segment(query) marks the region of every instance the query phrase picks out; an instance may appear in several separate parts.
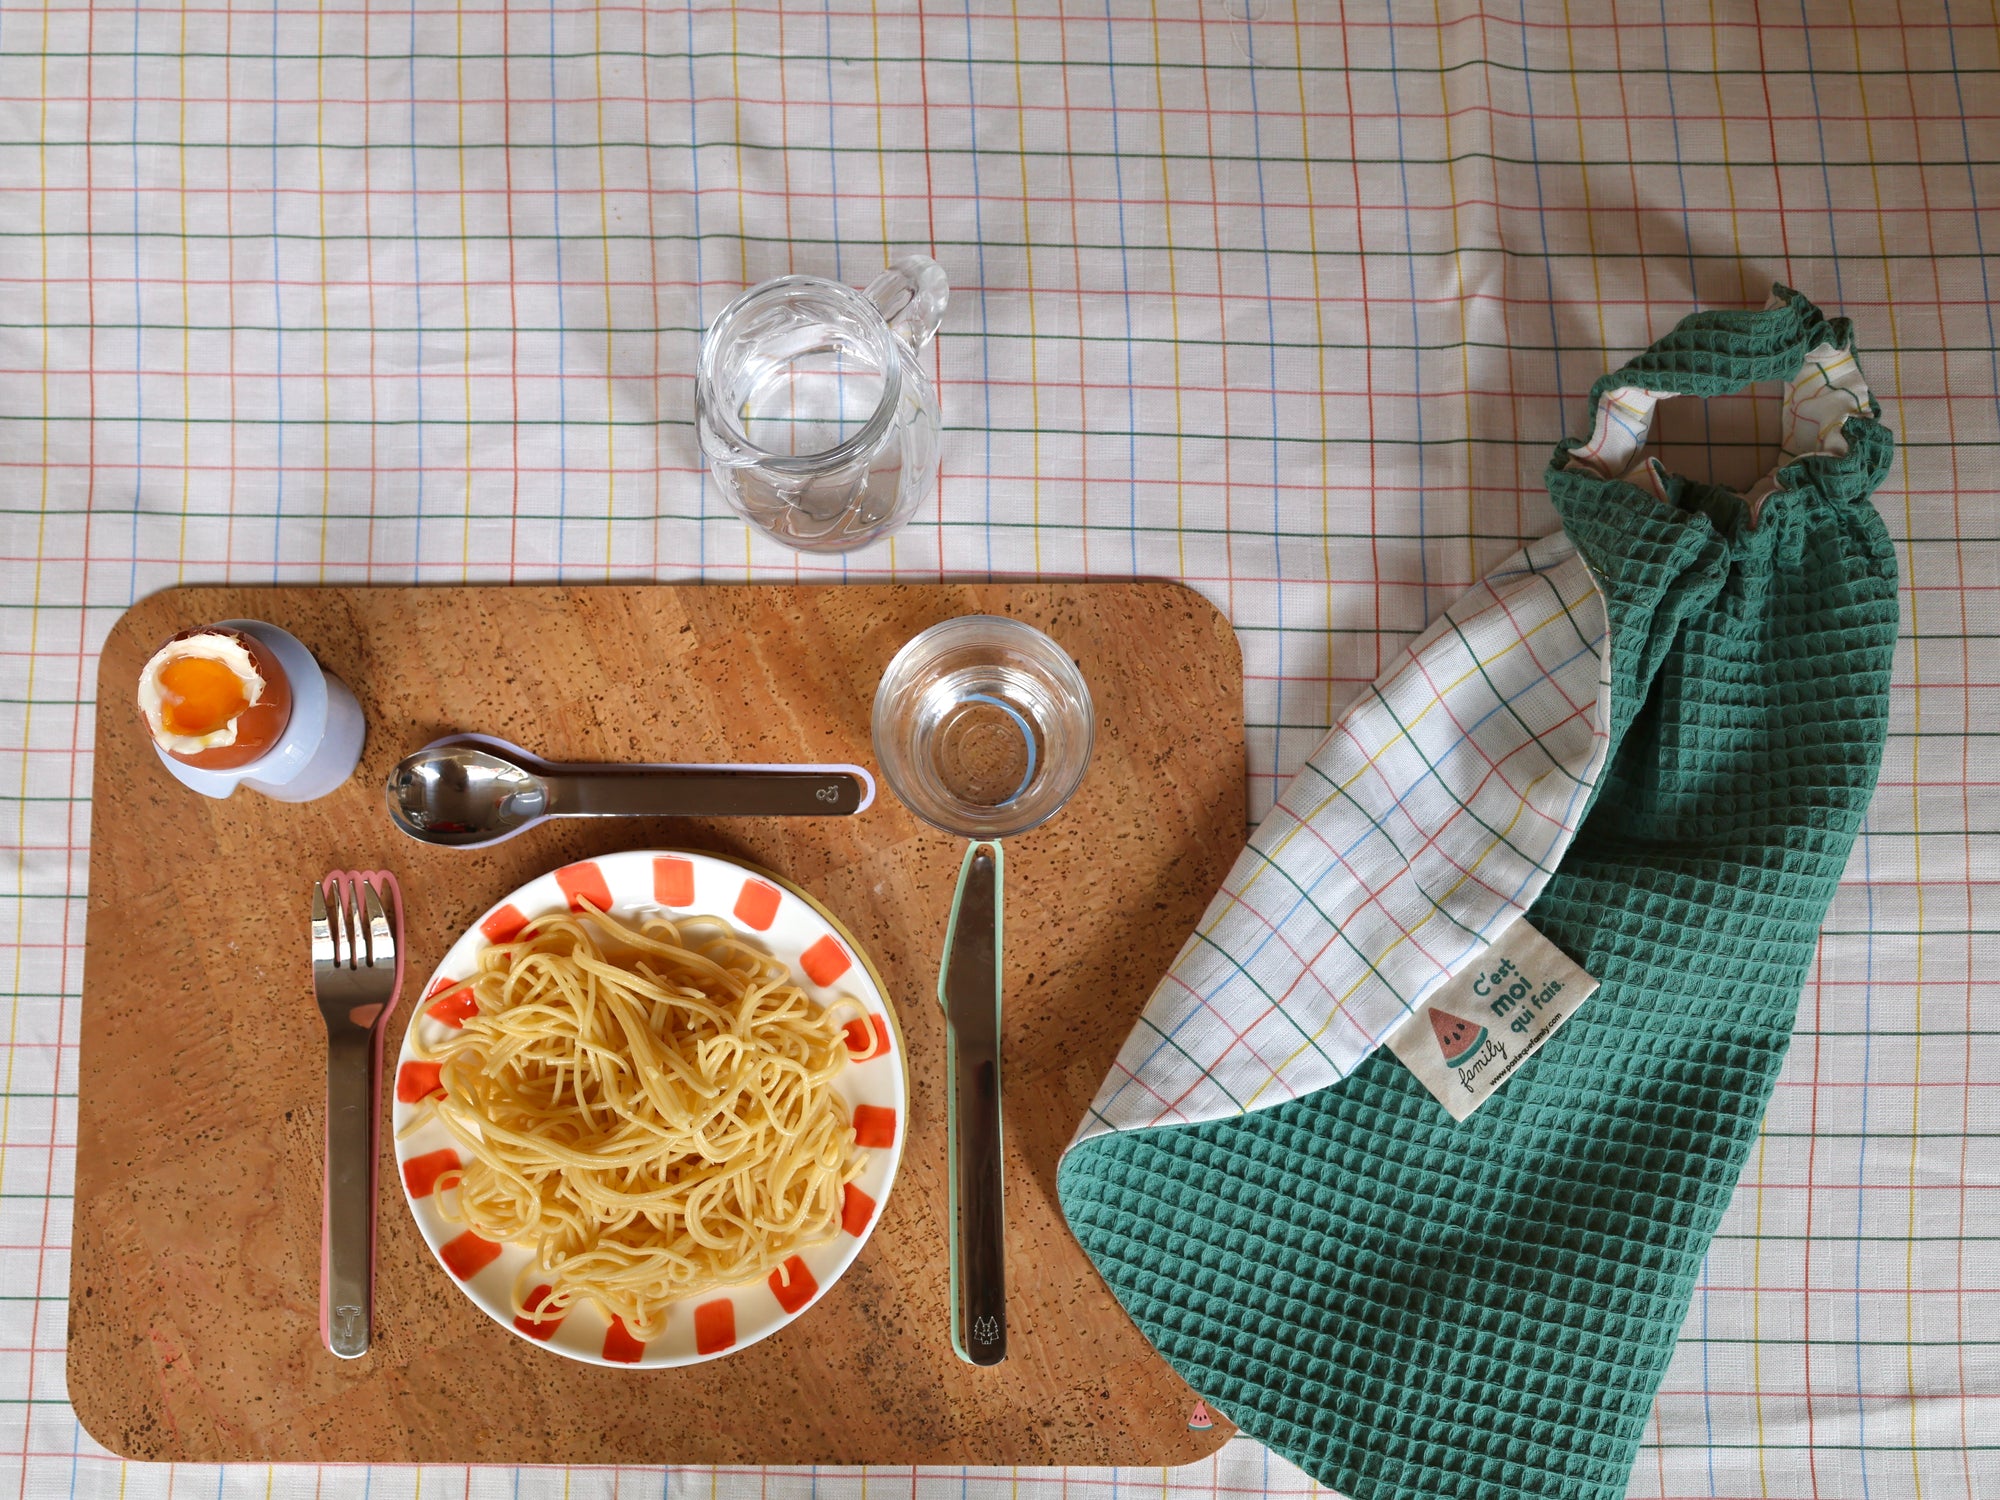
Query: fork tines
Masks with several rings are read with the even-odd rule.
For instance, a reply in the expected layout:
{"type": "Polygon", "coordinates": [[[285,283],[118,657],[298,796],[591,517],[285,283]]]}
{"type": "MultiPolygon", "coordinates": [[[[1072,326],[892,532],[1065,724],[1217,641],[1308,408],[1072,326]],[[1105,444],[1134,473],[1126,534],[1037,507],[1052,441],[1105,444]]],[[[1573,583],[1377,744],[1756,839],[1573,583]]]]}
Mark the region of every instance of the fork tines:
{"type": "Polygon", "coordinates": [[[315,965],[355,970],[395,962],[395,938],[386,912],[372,882],[352,872],[335,872],[325,875],[313,888],[312,931],[312,958],[315,965]],[[326,897],[332,896],[331,909],[326,897]]]}

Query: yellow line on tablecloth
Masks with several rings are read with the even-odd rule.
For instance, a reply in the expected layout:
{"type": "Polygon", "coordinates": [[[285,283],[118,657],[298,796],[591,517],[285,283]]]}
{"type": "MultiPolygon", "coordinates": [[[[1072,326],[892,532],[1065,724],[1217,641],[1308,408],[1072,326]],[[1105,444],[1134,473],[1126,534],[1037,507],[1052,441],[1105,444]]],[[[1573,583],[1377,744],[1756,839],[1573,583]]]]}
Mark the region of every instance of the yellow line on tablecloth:
{"type": "MultiPolygon", "coordinates": [[[[886,146],[883,121],[883,101],[880,65],[879,7],[875,0],[870,0],[869,8],[871,39],[870,61],[875,108],[874,112],[881,250],[885,266],[892,260],[886,177],[886,146]]],[[[898,536],[893,531],[889,538],[889,571],[893,580],[898,574],[898,536]]],[[[918,66],[920,70],[928,64],[919,47],[918,66]]],[[[829,150],[831,156],[836,146],[830,125],[829,150]]],[[[863,1473],[864,1499],[866,1469],[863,1473]]],[[[941,474],[936,482],[942,486],[941,474]]]]}
{"type": "MultiPolygon", "coordinates": [[[[318,583],[325,584],[332,479],[331,450],[332,394],[330,348],[333,336],[328,288],[329,272],[326,214],[325,141],[325,7],[315,7],[316,27],[315,62],[315,143],[316,207],[318,233],[322,412],[321,429],[321,470],[318,583]]],[[[371,520],[367,558],[371,580],[374,555],[371,520]]],[[[412,191],[417,187],[413,176],[412,191]]]]}
{"type": "Polygon", "coordinates": [[[612,295],[611,235],[608,210],[609,183],[606,169],[603,67],[603,7],[593,7],[593,79],[595,86],[596,148],[599,177],[600,242],[603,277],[605,399],[606,403],[605,438],[606,489],[605,494],[605,565],[608,573],[615,569],[614,546],[617,471],[615,457],[615,443],[618,424],[616,408],[615,323],[612,295]]]}
{"type": "Polygon", "coordinates": [[[1316,228],[1316,201],[1312,172],[1313,161],[1303,59],[1305,40],[1297,0],[1291,2],[1294,55],[1294,74],[1298,95],[1305,210],[1312,281],[1316,345],[1321,476],[1322,552],[1326,668],[1323,674],[1323,716],[1330,725],[1334,717],[1334,673],[1332,661],[1332,628],[1335,610],[1331,540],[1330,492],[1332,487],[1325,332],[1319,249],[1316,228]]]}
{"type": "Polygon", "coordinates": [[[1033,259],[1035,239],[1031,218],[1031,196],[1027,165],[1028,156],[1025,135],[1026,102],[1022,64],[1018,0],[1010,6],[1013,36],[1014,78],[1016,93],[1017,148],[1022,200],[1023,256],[1028,318],[1028,332],[1031,447],[1030,477],[1031,493],[1031,533],[1035,573],[1041,574],[1040,519],[1041,486],[1039,396],[1040,383],[1038,323],[1036,313],[1033,259]]]}
{"type": "MultiPolygon", "coordinates": [[[[1974,1489],[1969,1450],[1973,1447],[1968,1397],[1973,1383],[1967,1378],[1965,1289],[1967,1194],[1965,1190],[1968,1173],[1971,1134],[1969,1130],[1960,1137],[1959,1184],[1956,1235],[1955,1285],[1960,1291],[1956,1321],[1959,1344],[1957,1359],[1960,1389],[1961,1465],[1968,1494],[1974,1489]]],[[[1973,1111],[1971,1088],[1976,1077],[1973,1053],[1972,986],[1965,988],[1965,1017],[1963,1066],[1960,1095],[1961,1120],[1969,1122],[1973,1111]]],[[[1969,737],[1959,737],[1961,805],[1965,810],[1963,845],[1968,871],[1973,867],[1973,841],[1970,794],[1972,746],[1969,737]]],[[[1958,498],[1963,492],[1959,486],[1958,449],[1953,405],[1948,399],[1945,404],[1950,442],[1954,523],[1962,522],[1958,498]]],[[[1961,544],[1955,543],[1954,553],[1959,573],[1958,603],[1959,631],[1968,642],[1973,638],[1964,585],[1964,555],[1961,544]]],[[[1988,0],[1988,26],[2000,42],[2000,4],[1988,0]]],[[[1967,726],[1972,722],[1972,688],[1961,685],[1961,703],[1967,726]]],[[[1964,886],[1967,929],[1973,928],[1973,892],[1969,880],[1964,886]]],[[[1946,343],[1941,289],[1937,289],[1941,349],[1946,343]]],[[[1913,117],[1916,113],[1915,95],[1906,70],[1905,76],[1913,117]]],[[[1913,694],[1921,691],[1920,679],[1913,672],[1913,694]]],[[[1963,524],[1954,524],[1953,535],[1963,537],[1963,524]]],[[[1927,230],[1931,227],[1927,195],[1925,201],[1927,230]]],[[[1906,504],[1908,497],[1908,472],[1905,468],[1906,504]]],[[[1917,782],[1912,777],[1912,796],[1914,801],[1917,782]]]]}
{"type": "MultiPolygon", "coordinates": [[[[1607,358],[1610,344],[1603,311],[1605,296],[1602,284],[1601,259],[1596,239],[1596,213],[1590,186],[1588,145],[1583,126],[1585,112],[1582,104],[1570,0],[1564,0],[1563,10],[1565,41],[1568,59],[1578,151],[1578,176],[1583,204],[1583,216],[1589,247],[1589,262],[1593,284],[1593,301],[1597,320],[1599,349],[1607,358]]],[[[1690,287],[1691,296],[1699,297],[1698,289],[1690,287]]],[[[1552,302],[1554,297],[1552,282],[1550,292],[1552,302]]],[[[1560,361],[1559,347],[1554,356],[1560,361]]]]}
{"type": "Polygon", "coordinates": [[[30,611],[30,635],[23,708],[17,814],[15,898],[16,930],[5,1098],[0,1100],[0,1169],[4,1169],[5,1143],[10,1140],[12,1089],[26,946],[26,855],[29,844],[27,814],[29,803],[28,773],[35,701],[35,677],[40,658],[38,643],[49,495],[49,330],[50,326],[47,217],[48,175],[48,99],[47,74],[49,9],[44,7],[40,56],[40,127],[37,132],[41,190],[38,194],[39,224],[42,357],[40,361],[42,401],[40,483],[34,577],[30,611]]]}
{"type": "MultiPolygon", "coordinates": [[[[1083,575],[1090,577],[1091,524],[1089,467],[1090,437],[1088,406],[1090,387],[1086,362],[1086,319],[1084,281],[1081,259],[1082,237],[1079,227],[1074,158],[1073,116],[1070,86],[1072,66],[1068,53],[1068,26],[1059,26],[1059,69],[1064,127],[1064,153],[1061,159],[1062,189],[1068,204],[1068,232],[1072,264],[1072,291],[1077,317],[1074,346],[1076,363],[1078,452],[1077,485],[1081,527],[1080,540],[1083,575]]],[[[1128,296],[1125,306],[1128,364],[1131,334],[1128,296]]],[[[1127,248],[1121,235],[1120,248],[1121,266],[1126,262],[1127,248]]],[[[1107,72],[1112,64],[1107,37],[1107,72]]],[[[1122,221],[1122,187],[1120,195],[1122,221]]]]}
{"type": "MultiPolygon", "coordinates": [[[[1751,1395],[1757,1438],[1756,1455],[1761,1495],[1769,1497],[1768,1456],[1769,1445],[1764,1414],[1761,1363],[1762,1340],[1761,1274],[1769,1113],[1759,1120],[1755,1180],[1749,1193],[1753,1203],[1752,1268],[1750,1277],[1751,1333],[1748,1343],[1752,1370],[1751,1395]]],[[[1709,0],[1711,70],[1729,210],[1733,257],[1737,265],[1740,303],[1750,307],[1763,299],[1752,293],[1748,275],[1749,258],[1744,252],[1730,146],[1727,101],[1720,82],[1721,66],[1716,32],[1717,22],[1715,0],[1709,0]]],[[[1761,428],[1762,402],[1750,402],[1752,441],[1760,456],[1765,449],[1761,428]]]]}
{"type": "MultiPolygon", "coordinates": [[[[1923,1500],[1918,1415],[1921,1403],[1915,1368],[1914,1255],[1917,1233],[1916,1177],[1921,1136],[1924,946],[1921,937],[1914,945],[1911,1104],[1908,1231],[1905,1246],[1905,1359],[1910,1428],[1910,1457],[1915,1500],[1923,1500]]],[[[1892,399],[1897,408],[1894,429],[1908,433],[1910,424],[1902,402],[1901,347],[1895,300],[1895,272],[1889,256],[1873,124],[1867,99],[1867,73],[1853,0],[1847,0],[1864,139],[1867,154],[1883,283],[1883,303],[1888,323],[1892,399]]],[[[1916,932],[1926,932],[1922,864],[1921,794],[1922,706],[1921,640],[1914,554],[1906,548],[1902,580],[1908,594],[1903,628],[1911,651],[1912,708],[1910,777],[1912,876],[1916,932]]],[[[1901,464],[1905,538],[1916,535],[1907,458],[1901,464]]],[[[1921,129],[1912,129],[1913,150],[1922,155],[1921,129]]],[[[1944,402],[1949,422],[1951,402],[1944,402]]],[[[1915,172],[1921,183],[1921,161],[1915,172]]],[[[1868,837],[1865,820],[1861,837],[1868,837]]]]}
{"type": "MultiPolygon", "coordinates": [[[[461,550],[461,582],[470,582],[470,543],[473,511],[475,414],[471,352],[474,338],[470,288],[469,242],[470,238],[467,201],[464,63],[464,9],[455,6],[455,61],[457,149],[454,153],[458,178],[458,214],[460,229],[462,323],[464,327],[462,373],[465,420],[463,427],[464,478],[461,550]]],[[[421,559],[417,557],[414,581],[421,581],[421,559]]]]}
{"type": "MultiPolygon", "coordinates": [[[[1477,491],[1471,464],[1471,442],[1476,431],[1469,354],[1470,344],[1466,313],[1465,251],[1460,222],[1460,195],[1456,181],[1456,153],[1452,136],[1452,112],[1449,89],[1452,74],[1446,63],[1443,46],[1444,28],[1441,0],[1433,0],[1437,69],[1443,137],[1443,155],[1451,204],[1452,258],[1460,335],[1461,377],[1465,445],[1456,449],[1465,468],[1466,543],[1468,552],[1467,587],[1476,582],[1482,574],[1477,555],[1477,491]]],[[[1332,682],[1328,683],[1329,710],[1331,704],[1332,682]]]]}
{"type": "MultiPolygon", "coordinates": [[[[662,357],[664,337],[661,313],[660,242],[654,231],[656,206],[662,201],[655,183],[655,162],[649,109],[641,112],[641,160],[643,164],[647,269],[650,304],[651,346],[650,377],[646,384],[652,421],[649,428],[651,481],[650,576],[658,577],[665,481],[660,444],[662,421],[662,372],[668,368],[662,357]]],[[[651,72],[655,59],[650,36],[651,7],[639,7],[640,45],[640,98],[652,101],[651,72]]],[[[698,326],[702,307],[702,292],[698,275],[688,301],[698,326]]],[[[690,88],[690,187],[696,179],[692,159],[698,148],[691,125],[695,108],[690,88]]],[[[705,457],[696,449],[696,483],[705,483],[705,457]]]]}
{"type": "Polygon", "coordinates": [[[1175,478],[1175,527],[1179,575],[1188,575],[1185,520],[1185,424],[1182,411],[1181,344],[1178,312],[1177,255],[1172,226],[1174,195],[1172,191],[1166,141],[1167,125],[1160,53],[1159,0],[1151,0],[1150,14],[1161,181],[1161,199],[1166,257],[1173,371],[1175,478]]]}
{"type": "MultiPolygon", "coordinates": [[[[1740,302],[1747,307],[1763,301],[1762,292],[1753,292],[1748,274],[1749,260],[1743,252],[1729,138],[1727,103],[1721,86],[1722,66],[1719,51],[1715,0],[1709,0],[1711,64],[1711,76],[1729,209],[1733,254],[1738,276],[1740,302]]],[[[1763,445],[1761,434],[1761,404],[1753,402],[1751,406],[1753,441],[1761,455],[1763,445]]]]}
{"type": "Polygon", "coordinates": [[[183,0],[180,10],[178,155],[180,175],[179,209],[183,356],[181,377],[183,400],[181,429],[183,453],[179,537],[176,552],[176,583],[185,582],[186,541],[193,469],[192,446],[191,330],[192,322],[189,283],[189,240],[187,210],[188,188],[187,161],[187,3],[183,0]]]}
{"type": "MultiPolygon", "coordinates": [[[[742,138],[742,90],[740,80],[740,57],[738,9],[732,5],[730,9],[730,61],[732,93],[732,139],[735,156],[735,177],[738,218],[739,284],[745,290],[752,285],[748,262],[747,209],[744,188],[744,164],[742,138]]],[[[752,581],[754,574],[751,529],[746,525],[743,529],[745,581],[752,581]]],[[[698,153],[699,143],[691,133],[691,150],[698,153]]]]}
{"type": "MultiPolygon", "coordinates": [[[[227,424],[228,466],[224,543],[220,553],[223,581],[234,581],[236,563],[235,529],[240,482],[238,406],[238,340],[237,295],[239,280],[237,275],[234,244],[224,249],[229,419],[227,424]]],[[[237,13],[233,7],[224,11],[223,55],[234,56],[234,23],[237,13]]],[[[224,184],[234,185],[235,145],[232,138],[222,146],[224,184]]],[[[232,118],[235,104],[232,72],[226,68],[222,73],[225,121],[232,118]]],[[[370,459],[373,470],[377,427],[370,421],[370,459]]],[[[364,47],[371,38],[369,12],[364,15],[364,47]]],[[[364,69],[364,100],[368,99],[369,75],[364,69]]],[[[371,281],[370,322],[373,326],[372,265],[370,261],[371,281]]],[[[365,165],[374,153],[363,152],[364,174],[370,169],[365,165]]],[[[370,380],[372,418],[374,382],[370,380]]]]}

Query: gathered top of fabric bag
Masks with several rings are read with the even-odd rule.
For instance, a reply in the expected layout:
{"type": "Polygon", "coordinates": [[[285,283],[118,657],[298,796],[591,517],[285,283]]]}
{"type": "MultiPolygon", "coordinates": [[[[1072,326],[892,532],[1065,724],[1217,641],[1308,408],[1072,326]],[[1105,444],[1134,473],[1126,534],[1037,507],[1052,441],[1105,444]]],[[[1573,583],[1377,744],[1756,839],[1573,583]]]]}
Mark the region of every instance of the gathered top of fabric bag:
{"type": "Polygon", "coordinates": [[[1525,1496],[1609,1500],[1622,1493],[1652,1396],[1785,1051],[1806,966],[1879,770],[1897,618],[1894,554],[1871,504],[1893,449],[1854,357],[1852,328],[1781,286],[1763,311],[1698,313],[1593,387],[1593,432],[1557,444],[1545,481],[1564,530],[1523,550],[1449,608],[1341,718],[1260,827],[1112,1067],[1058,1172],[1070,1226],[1137,1324],[1204,1398],[1350,1500],[1525,1496]],[[1455,1122],[1380,1043],[1523,916],[1601,982],[1597,993],[1470,1118],[1455,1122]],[[1666,472],[1644,449],[1655,406],[1670,395],[1719,395],[1767,379],[1787,382],[1779,465],[1747,494],[1666,472]]]}

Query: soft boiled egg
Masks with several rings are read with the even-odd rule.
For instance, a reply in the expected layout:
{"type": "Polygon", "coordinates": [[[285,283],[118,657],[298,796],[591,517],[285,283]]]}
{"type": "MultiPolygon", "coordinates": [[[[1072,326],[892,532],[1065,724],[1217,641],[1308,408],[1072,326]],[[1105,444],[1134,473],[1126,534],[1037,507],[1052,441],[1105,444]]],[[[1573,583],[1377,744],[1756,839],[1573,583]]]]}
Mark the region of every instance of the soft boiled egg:
{"type": "Polygon", "coordinates": [[[291,697],[285,676],[259,641],[235,631],[207,628],[178,634],[155,653],[140,673],[137,699],[158,748],[184,762],[209,769],[223,769],[247,764],[267,753],[283,734],[289,720],[291,697]]]}

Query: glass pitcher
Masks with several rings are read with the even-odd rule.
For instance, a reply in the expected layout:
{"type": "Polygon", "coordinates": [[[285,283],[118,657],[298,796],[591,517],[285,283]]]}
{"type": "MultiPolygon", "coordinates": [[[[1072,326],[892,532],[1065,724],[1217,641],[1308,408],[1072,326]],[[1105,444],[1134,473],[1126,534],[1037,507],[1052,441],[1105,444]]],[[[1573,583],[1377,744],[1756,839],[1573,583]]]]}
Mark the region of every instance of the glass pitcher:
{"type": "Polygon", "coordinates": [[[709,326],[701,348],[695,396],[699,439],[715,478],[731,508],[764,534],[803,552],[843,552],[863,546],[901,526],[933,490],[939,469],[940,405],[919,357],[935,333],[949,296],[945,272],[935,261],[920,255],[904,259],[878,276],[864,292],[815,276],[793,275],[766,282],[741,295],[709,326]]]}

